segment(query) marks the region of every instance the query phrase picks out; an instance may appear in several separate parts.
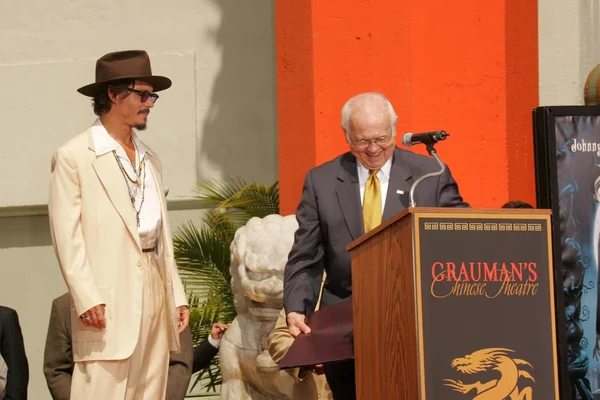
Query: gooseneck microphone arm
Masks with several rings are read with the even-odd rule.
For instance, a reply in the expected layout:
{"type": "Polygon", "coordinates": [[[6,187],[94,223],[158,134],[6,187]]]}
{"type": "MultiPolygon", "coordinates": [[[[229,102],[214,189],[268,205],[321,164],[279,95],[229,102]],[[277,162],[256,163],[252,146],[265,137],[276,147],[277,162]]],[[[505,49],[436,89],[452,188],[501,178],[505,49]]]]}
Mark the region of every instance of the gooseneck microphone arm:
{"type": "MultiPolygon", "coordinates": [[[[422,141],[410,140],[414,137],[412,133],[407,133],[404,137],[403,143],[408,146],[411,146],[416,143],[421,143],[425,145],[429,154],[436,160],[440,167],[440,170],[438,171],[426,174],[420,177],[411,185],[409,193],[409,207],[413,208],[417,206],[416,205],[414,197],[414,193],[418,185],[425,179],[434,177],[439,176],[444,173],[446,168],[438,156],[434,146],[437,140],[426,141],[422,141]]],[[[440,131],[446,135],[441,140],[445,139],[447,135],[444,131],[440,131]]]]}

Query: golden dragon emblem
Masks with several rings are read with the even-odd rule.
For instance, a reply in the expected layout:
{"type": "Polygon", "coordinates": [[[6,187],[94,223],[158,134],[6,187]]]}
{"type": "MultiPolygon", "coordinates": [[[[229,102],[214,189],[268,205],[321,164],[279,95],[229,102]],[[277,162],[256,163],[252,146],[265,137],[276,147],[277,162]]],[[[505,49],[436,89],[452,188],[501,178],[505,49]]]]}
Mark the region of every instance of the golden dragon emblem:
{"type": "Polygon", "coordinates": [[[465,384],[460,380],[444,379],[445,385],[465,395],[475,389],[475,395],[471,400],[533,400],[533,388],[529,386],[519,389],[518,382],[520,377],[528,379],[535,383],[535,379],[526,371],[518,368],[522,366],[533,367],[529,362],[521,359],[516,359],[509,356],[514,350],[502,348],[489,348],[476,351],[463,357],[454,359],[450,366],[463,374],[473,374],[491,371],[497,371],[501,376],[497,379],[493,379],[483,383],[479,381],[471,384],[465,384]]]}

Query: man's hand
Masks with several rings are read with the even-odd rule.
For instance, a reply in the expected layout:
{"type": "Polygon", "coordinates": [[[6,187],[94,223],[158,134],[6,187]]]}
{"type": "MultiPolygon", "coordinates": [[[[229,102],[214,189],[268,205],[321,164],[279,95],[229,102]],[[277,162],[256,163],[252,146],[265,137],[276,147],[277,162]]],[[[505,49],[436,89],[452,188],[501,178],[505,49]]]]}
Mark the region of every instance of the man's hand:
{"type": "Polygon", "coordinates": [[[189,323],[190,312],[188,306],[181,306],[176,308],[179,316],[179,333],[183,332],[183,330],[185,330],[189,323]]]}
{"type": "Polygon", "coordinates": [[[231,325],[232,324],[226,324],[216,323],[212,325],[210,336],[211,335],[212,339],[217,340],[221,340],[225,332],[231,325]]]}
{"type": "Polygon", "coordinates": [[[287,314],[287,322],[288,328],[290,333],[294,338],[303,333],[307,334],[311,332],[311,330],[306,323],[306,316],[297,312],[291,312],[287,314]]]}
{"type": "Polygon", "coordinates": [[[105,304],[101,304],[95,306],[88,310],[80,316],[81,321],[85,326],[97,328],[99,330],[105,329],[106,325],[105,314],[105,304]]]}

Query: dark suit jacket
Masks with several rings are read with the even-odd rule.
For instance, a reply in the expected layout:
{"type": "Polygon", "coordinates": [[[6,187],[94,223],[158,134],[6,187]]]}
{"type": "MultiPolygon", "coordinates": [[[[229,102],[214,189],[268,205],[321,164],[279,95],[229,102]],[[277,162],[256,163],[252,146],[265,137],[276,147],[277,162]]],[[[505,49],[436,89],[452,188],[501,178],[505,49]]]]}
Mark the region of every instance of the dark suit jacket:
{"type": "Polygon", "coordinates": [[[218,352],[218,348],[215,348],[207,339],[202,342],[194,349],[193,364],[192,373],[195,373],[207,367],[218,352]]]}
{"type": "MultiPolygon", "coordinates": [[[[364,231],[356,158],[349,152],[309,171],[306,176],[301,200],[296,213],[299,226],[285,269],[284,280],[284,306],[287,313],[296,311],[306,315],[311,314],[315,307],[319,292],[323,269],[327,272],[322,301],[323,308],[351,295],[352,291],[350,254],[344,249],[346,245],[363,235],[364,231]]],[[[439,170],[439,166],[434,159],[396,148],[394,152],[387,195],[382,220],[386,221],[409,206],[409,189],[414,180],[428,173],[439,170]],[[398,189],[405,194],[397,194],[398,189]]],[[[425,179],[420,183],[415,192],[415,205],[425,207],[468,207],[460,195],[456,183],[447,168],[441,176],[425,179]]]]}
{"type": "MultiPolygon", "coordinates": [[[[71,323],[70,315],[71,301],[68,293],[53,300],[44,355],[43,369],[50,392],[54,400],[70,400],[71,379],[73,371],[73,362],[71,346],[71,323]]],[[[169,367],[166,399],[171,400],[184,399],[191,377],[192,355],[192,339],[189,327],[180,334],[181,350],[180,354],[171,353],[169,367]]]]}
{"type": "Polygon", "coordinates": [[[25,352],[23,339],[17,312],[11,308],[0,306],[0,353],[4,359],[8,369],[6,387],[5,400],[26,400],[29,375],[28,361],[25,352]]]}

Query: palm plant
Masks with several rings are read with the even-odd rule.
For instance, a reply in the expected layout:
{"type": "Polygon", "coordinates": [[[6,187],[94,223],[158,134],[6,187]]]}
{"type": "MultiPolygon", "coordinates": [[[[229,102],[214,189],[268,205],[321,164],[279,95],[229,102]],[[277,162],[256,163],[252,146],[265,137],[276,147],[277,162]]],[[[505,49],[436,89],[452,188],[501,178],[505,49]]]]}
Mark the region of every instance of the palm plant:
{"type": "MultiPolygon", "coordinates": [[[[270,186],[252,183],[248,184],[242,178],[228,178],[221,182],[211,180],[194,188],[196,198],[203,204],[213,206],[211,210],[205,213],[200,228],[190,221],[177,230],[173,238],[176,261],[188,295],[191,314],[190,324],[194,345],[209,336],[212,324],[216,322],[230,323],[235,318],[236,314],[231,286],[230,261],[230,245],[238,228],[244,226],[251,217],[261,217],[279,213],[279,193],[278,182],[270,186]]],[[[193,383],[192,390],[198,385],[206,392],[215,392],[221,383],[221,376],[217,357],[211,362],[210,366],[200,372],[193,383]]]]}

